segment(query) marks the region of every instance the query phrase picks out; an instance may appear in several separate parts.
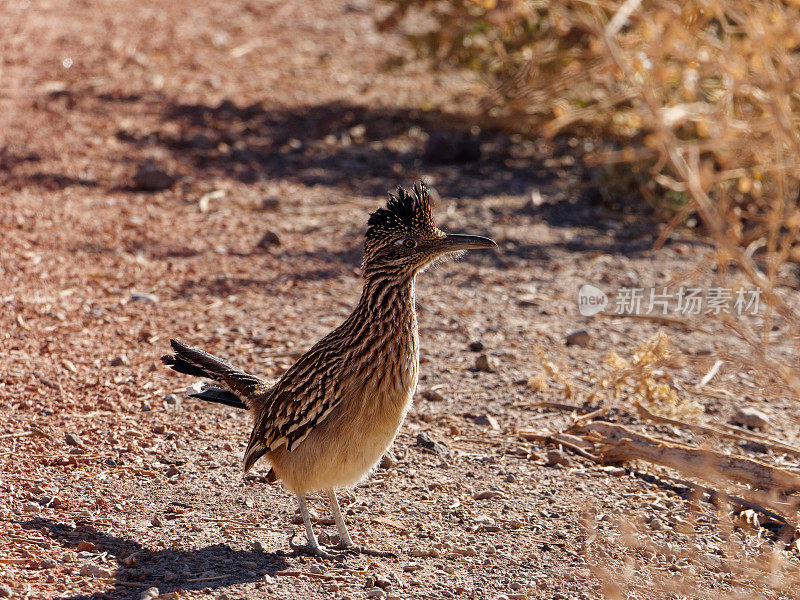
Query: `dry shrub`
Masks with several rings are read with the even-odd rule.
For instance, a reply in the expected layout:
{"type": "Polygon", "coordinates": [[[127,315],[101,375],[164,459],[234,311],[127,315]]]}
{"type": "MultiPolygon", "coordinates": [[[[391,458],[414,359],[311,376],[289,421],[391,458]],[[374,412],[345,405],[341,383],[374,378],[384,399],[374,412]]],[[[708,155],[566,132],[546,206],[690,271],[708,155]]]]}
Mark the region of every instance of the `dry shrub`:
{"type": "Polygon", "coordinates": [[[660,331],[655,338],[641,345],[627,361],[614,352],[610,353],[605,362],[612,369],[600,382],[603,393],[609,393],[615,399],[625,399],[632,403],[640,403],[652,412],[664,416],[697,420],[703,413],[703,407],[692,399],[680,396],[671,384],[671,377],[665,372],[658,369],[662,366],[676,366],[682,363],[682,356],[676,353],[667,335],[660,331]]]}
{"type": "Polygon", "coordinates": [[[694,523],[684,522],[682,526],[684,543],[679,544],[654,538],[653,531],[647,524],[628,519],[616,521],[610,529],[600,532],[596,520],[588,518],[585,525],[593,542],[588,549],[592,573],[599,582],[603,597],[609,600],[631,598],[684,598],[718,600],[797,598],[800,582],[797,559],[792,548],[779,542],[775,543],[762,536],[763,530],[746,521],[745,514],[753,511],[735,512],[724,506],[711,511],[695,503],[694,523]]]}
{"type": "Polygon", "coordinates": [[[792,304],[778,290],[778,276],[788,274],[783,265],[800,260],[798,194],[800,177],[800,4],[788,1],[738,2],[732,0],[644,1],[523,0],[392,0],[393,10],[383,24],[404,29],[417,48],[438,61],[477,69],[487,82],[486,113],[508,127],[551,136],[561,132],[597,140],[596,150],[583,156],[585,162],[605,170],[605,185],[638,189],[639,197],[658,207],[670,220],[659,242],[688,218],[698,216],[717,247],[711,265],[725,284],[735,275],[734,288],[747,284],[760,288],[767,310],[755,324],[722,316],[745,345],[744,352],[732,352],[724,359],[759,368],[800,398],[800,377],[785,348],[776,354],[768,337],[776,315],[787,322],[796,340],[800,338],[800,321],[792,304]]]}
{"type": "Polygon", "coordinates": [[[485,107],[498,123],[551,136],[563,131],[601,140],[606,149],[585,156],[587,163],[607,165],[615,180],[631,169],[613,170],[613,164],[634,164],[644,197],[679,214],[679,221],[695,208],[684,168],[671,164],[670,149],[675,150],[697,170],[700,187],[718,203],[726,218],[726,232],[738,245],[754,243],[797,256],[795,235],[800,227],[800,211],[795,207],[800,178],[798,119],[800,115],[800,5],[791,2],[679,1],[650,2],[498,0],[451,1],[393,0],[394,11],[384,20],[384,27],[407,23],[406,34],[419,51],[440,61],[477,69],[488,83],[485,107]]]}

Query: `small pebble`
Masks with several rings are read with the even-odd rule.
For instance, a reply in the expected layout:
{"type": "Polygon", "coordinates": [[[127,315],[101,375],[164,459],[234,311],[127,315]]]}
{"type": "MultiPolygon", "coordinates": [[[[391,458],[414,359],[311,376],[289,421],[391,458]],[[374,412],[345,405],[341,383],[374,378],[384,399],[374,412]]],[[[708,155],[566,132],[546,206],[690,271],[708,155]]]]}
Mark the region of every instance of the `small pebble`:
{"type": "Polygon", "coordinates": [[[126,366],[130,364],[129,361],[125,355],[119,355],[115,357],[110,362],[111,366],[126,366]]]}
{"type": "Polygon", "coordinates": [[[277,246],[281,246],[281,241],[279,235],[273,231],[268,230],[261,238],[256,245],[259,248],[266,249],[277,246]]]}
{"type": "Polygon", "coordinates": [[[568,334],[565,338],[565,342],[567,346],[576,346],[586,348],[590,346],[593,340],[592,334],[585,330],[579,330],[568,334]]]}
{"type": "Polygon", "coordinates": [[[82,439],[78,435],[78,433],[70,432],[65,435],[66,444],[72,446],[81,447],[84,445],[82,439]]]}
{"type": "Polygon", "coordinates": [[[484,349],[484,345],[481,341],[477,340],[473,341],[471,341],[468,346],[469,350],[473,352],[480,352],[484,349]]]}
{"type": "Polygon", "coordinates": [[[482,353],[476,356],[475,363],[475,370],[483,372],[494,372],[496,367],[496,362],[494,358],[484,353],[482,353]]]}
{"type": "Polygon", "coordinates": [[[432,402],[443,402],[447,400],[447,397],[442,394],[436,389],[430,389],[422,392],[422,397],[426,400],[432,402]]]}
{"type": "Polygon", "coordinates": [[[760,429],[765,430],[770,428],[770,421],[766,414],[756,409],[748,407],[739,407],[733,416],[732,421],[737,424],[755,429],[760,429]]]}
{"type": "Polygon", "coordinates": [[[664,527],[663,522],[657,517],[652,517],[649,522],[650,527],[655,531],[659,531],[663,529],[664,527]]]}
{"type": "Polygon", "coordinates": [[[385,469],[390,469],[394,467],[398,464],[397,460],[391,451],[387,451],[382,458],[380,464],[380,468],[385,469]]]}
{"type": "Polygon", "coordinates": [[[139,595],[138,600],[155,600],[160,595],[158,587],[152,587],[145,590],[139,595]]]}
{"type": "Polygon", "coordinates": [[[475,424],[485,426],[490,426],[494,430],[500,430],[499,424],[496,418],[492,415],[484,414],[485,415],[480,415],[474,418],[475,424]]]}
{"type": "Polygon", "coordinates": [[[163,578],[165,582],[169,583],[177,580],[179,576],[175,573],[169,570],[165,570],[164,573],[163,578]]]}
{"type": "Polygon", "coordinates": [[[97,550],[96,545],[91,542],[84,540],[78,544],[77,549],[78,552],[96,552],[97,550]]]}
{"type": "Polygon", "coordinates": [[[131,301],[138,302],[146,304],[159,302],[159,297],[154,294],[145,292],[139,292],[135,291],[130,293],[130,297],[131,301]]]}
{"type": "Polygon", "coordinates": [[[0,585],[0,597],[11,597],[12,595],[12,590],[9,586],[5,585],[0,585]]]}
{"type": "Polygon", "coordinates": [[[151,521],[152,525],[155,527],[161,527],[165,524],[164,523],[160,516],[156,515],[151,521]]]}
{"type": "Polygon", "coordinates": [[[324,570],[322,566],[317,564],[313,564],[309,567],[309,571],[310,573],[319,574],[324,574],[324,570]]]}
{"type": "Polygon", "coordinates": [[[369,590],[367,590],[366,594],[367,598],[382,598],[385,594],[384,590],[380,588],[373,588],[369,590]]]}
{"type": "Polygon", "coordinates": [[[142,191],[158,191],[166,189],[172,186],[177,179],[163,170],[151,164],[146,164],[141,167],[133,177],[133,183],[135,188],[142,191]]]}
{"type": "Polygon", "coordinates": [[[88,577],[107,579],[112,577],[112,572],[99,566],[99,565],[92,563],[84,563],[79,570],[80,575],[88,577]]]}
{"type": "Polygon", "coordinates": [[[477,492],[473,495],[473,499],[478,500],[491,499],[504,497],[501,492],[494,490],[482,490],[477,492]]]}
{"type": "Polygon", "coordinates": [[[546,457],[546,462],[547,466],[570,466],[572,463],[571,459],[563,452],[560,450],[552,449],[548,451],[546,457]]]}

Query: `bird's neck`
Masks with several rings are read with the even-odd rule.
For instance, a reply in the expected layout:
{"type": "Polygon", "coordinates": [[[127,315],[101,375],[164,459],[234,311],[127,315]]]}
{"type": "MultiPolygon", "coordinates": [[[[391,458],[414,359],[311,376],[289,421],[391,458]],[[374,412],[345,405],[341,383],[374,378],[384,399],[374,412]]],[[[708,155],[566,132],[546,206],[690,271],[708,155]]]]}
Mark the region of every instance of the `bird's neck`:
{"type": "Polygon", "coordinates": [[[415,279],[413,275],[408,277],[394,278],[366,278],[357,310],[376,320],[388,320],[397,325],[406,324],[416,326],[414,289],[415,279]]]}

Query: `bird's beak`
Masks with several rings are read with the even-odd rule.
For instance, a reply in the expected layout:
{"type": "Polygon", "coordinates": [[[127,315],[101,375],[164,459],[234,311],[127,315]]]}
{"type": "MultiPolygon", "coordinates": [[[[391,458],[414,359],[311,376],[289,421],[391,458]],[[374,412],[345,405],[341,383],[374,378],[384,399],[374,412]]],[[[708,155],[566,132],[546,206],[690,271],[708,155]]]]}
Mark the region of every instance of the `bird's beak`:
{"type": "Polygon", "coordinates": [[[496,243],[491,239],[479,236],[455,234],[449,234],[440,241],[439,251],[443,253],[457,252],[462,251],[476,249],[489,249],[498,247],[496,243]]]}

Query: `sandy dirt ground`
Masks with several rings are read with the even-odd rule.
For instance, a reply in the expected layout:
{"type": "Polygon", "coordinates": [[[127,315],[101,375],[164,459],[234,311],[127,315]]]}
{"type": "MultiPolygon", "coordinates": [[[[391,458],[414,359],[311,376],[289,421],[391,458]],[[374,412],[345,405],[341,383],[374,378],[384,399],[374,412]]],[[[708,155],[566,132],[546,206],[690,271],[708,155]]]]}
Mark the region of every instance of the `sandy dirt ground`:
{"type": "MultiPolygon", "coordinates": [[[[790,400],[765,393],[752,369],[723,367],[713,383],[717,395],[691,392],[720,353],[737,346],[733,337],[713,320],[699,330],[642,319],[579,315],[574,297],[584,282],[611,291],[627,286],[651,287],[692,275],[710,249],[704,242],[686,237],[652,250],[659,229],[643,215],[625,214],[600,201],[591,177],[576,159],[582,140],[531,141],[474,126],[479,82],[465,74],[430,71],[394,33],[378,32],[372,2],[253,0],[157,3],[147,0],[106,3],[14,0],[0,6],[0,502],[0,596],[35,598],[391,598],[568,599],[610,597],[617,584],[634,598],[681,597],[677,591],[656,586],[691,579],[701,598],[746,588],[717,564],[725,545],[713,505],[687,501],[686,489],[661,485],[631,468],[604,467],[519,437],[519,429],[559,430],[574,416],[536,403],[571,402],[559,385],[536,385],[545,356],[579,382],[592,382],[610,351],[626,357],[663,328],[688,360],[668,375],[713,420],[728,423],[736,406],[755,406],[767,416],[770,437],[798,442],[797,409],[790,400]],[[190,378],[170,373],[158,361],[175,336],[272,378],[346,316],[360,295],[360,254],[365,221],[397,184],[410,185],[422,176],[437,192],[435,215],[441,229],[493,236],[501,250],[446,264],[419,277],[417,294],[423,364],[415,405],[388,458],[367,480],[341,497],[355,539],[396,552],[398,559],[351,558],[340,564],[292,554],[286,540],[301,529],[293,497],[265,480],[266,464],[243,476],[240,465],[250,428],[247,415],[182,397],[190,378]],[[656,549],[634,549],[620,540],[618,521],[643,523],[656,549]],[[589,337],[567,346],[565,336],[583,328],[589,337]]],[[[647,430],[788,465],[786,457],[762,447],[745,447],[661,425],[647,430]]],[[[774,536],[765,528],[735,534],[744,559],[776,546],[774,536]]],[[[312,502],[319,530],[332,537],[335,529],[322,497],[312,502]]],[[[615,407],[608,418],[638,427],[630,412],[615,407]]]]}

